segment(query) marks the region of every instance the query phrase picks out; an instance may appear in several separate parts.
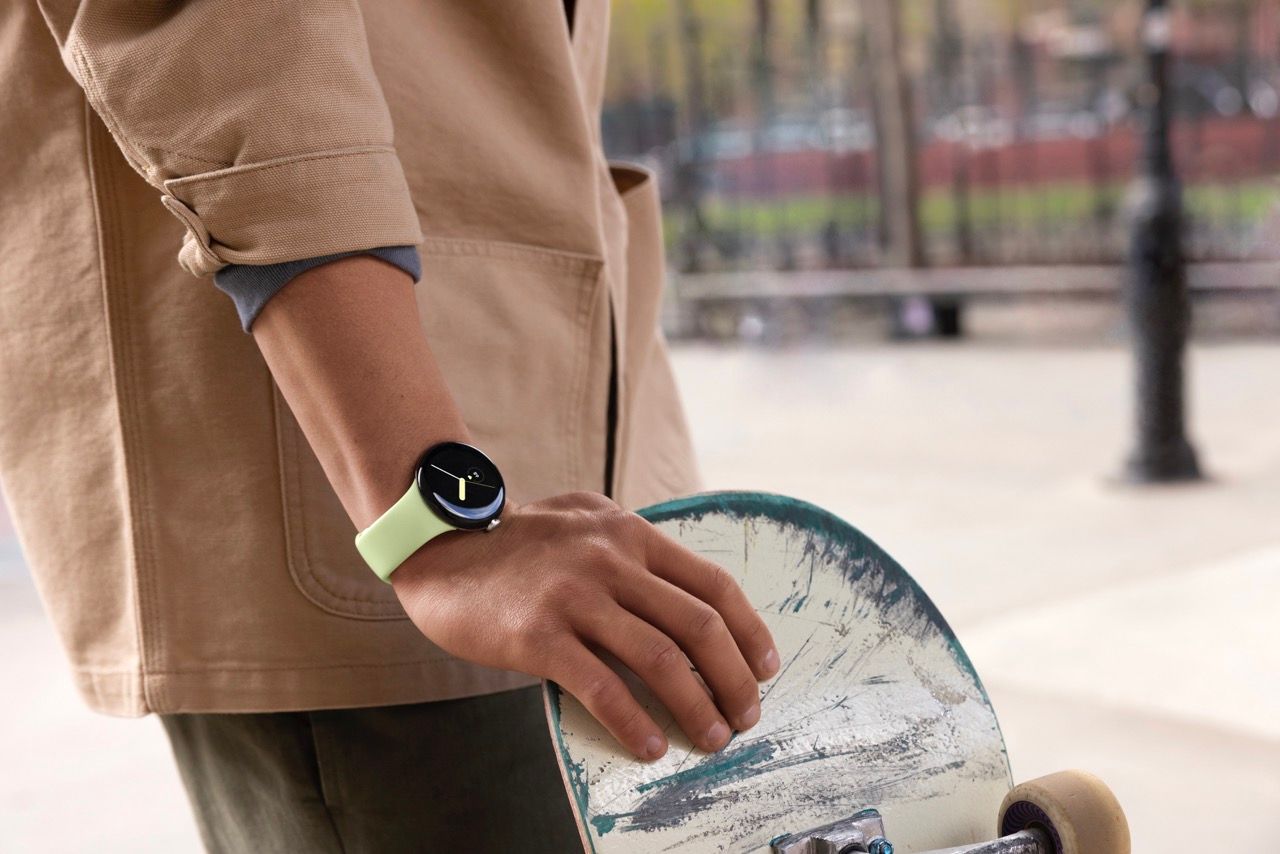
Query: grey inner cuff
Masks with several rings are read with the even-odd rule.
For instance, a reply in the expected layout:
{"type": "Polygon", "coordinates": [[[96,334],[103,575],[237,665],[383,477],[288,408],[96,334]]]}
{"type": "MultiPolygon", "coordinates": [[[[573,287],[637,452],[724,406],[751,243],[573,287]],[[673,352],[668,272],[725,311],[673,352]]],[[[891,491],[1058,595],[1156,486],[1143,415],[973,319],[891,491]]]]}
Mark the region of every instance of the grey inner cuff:
{"type": "Polygon", "coordinates": [[[248,334],[254,321],[268,301],[295,277],[308,270],[337,259],[366,254],[380,258],[409,274],[416,283],[421,279],[421,260],[416,247],[411,245],[374,248],[341,253],[267,265],[228,265],[214,275],[215,286],[230,296],[234,303],[244,331],[248,334]]]}

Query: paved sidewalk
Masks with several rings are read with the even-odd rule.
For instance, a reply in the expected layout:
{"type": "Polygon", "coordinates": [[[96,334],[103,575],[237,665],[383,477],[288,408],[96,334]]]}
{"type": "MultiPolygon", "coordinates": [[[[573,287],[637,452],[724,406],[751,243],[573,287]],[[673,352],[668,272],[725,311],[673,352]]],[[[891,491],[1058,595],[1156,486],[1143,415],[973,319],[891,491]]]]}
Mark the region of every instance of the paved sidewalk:
{"type": "MultiPolygon", "coordinates": [[[[1190,814],[1213,836],[1215,849],[1272,852],[1280,831],[1280,539],[1280,344],[1197,347],[1192,362],[1193,432],[1214,480],[1202,485],[1145,491],[1109,482],[1127,445],[1129,362],[1121,348],[994,347],[968,343],[786,351],[682,346],[676,359],[709,487],[782,491],[818,503],[854,522],[901,560],[950,618],[987,682],[1008,739],[1015,775],[1022,778],[1077,765],[1107,778],[1126,804],[1139,854],[1182,850],[1190,814]]],[[[0,851],[178,852],[197,849],[185,805],[156,721],[118,721],[90,715],[78,704],[46,622],[0,543],[0,649],[0,679],[20,701],[0,705],[0,851]]]]}
{"type": "Polygon", "coordinates": [[[1092,769],[1111,784],[1127,809],[1138,854],[1184,850],[1189,816],[1212,837],[1215,850],[1275,852],[1280,834],[1280,502],[1280,346],[1197,347],[1191,363],[1192,430],[1212,481],[1157,490],[1124,486],[1111,479],[1127,447],[1129,363],[1122,349],[997,348],[963,345],[773,353],[698,348],[682,350],[679,368],[709,485],[773,490],[805,498],[843,515],[888,549],[921,583],[952,622],[989,689],[1006,735],[1015,776],[1021,780],[1069,767],[1092,769]]]}

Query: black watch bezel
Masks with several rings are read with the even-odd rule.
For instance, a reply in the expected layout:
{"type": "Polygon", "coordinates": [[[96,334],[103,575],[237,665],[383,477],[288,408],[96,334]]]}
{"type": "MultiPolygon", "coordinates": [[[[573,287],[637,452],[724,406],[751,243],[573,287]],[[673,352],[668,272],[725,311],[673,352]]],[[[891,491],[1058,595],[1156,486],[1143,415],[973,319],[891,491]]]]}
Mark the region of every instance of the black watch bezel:
{"type": "Polygon", "coordinates": [[[414,472],[414,482],[423,500],[436,515],[454,527],[465,530],[483,530],[489,528],[502,513],[506,503],[505,483],[499,469],[483,451],[471,445],[459,442],[448,441],[435,444],[426,450],[419,459],[414,472]],[[433,459],[437,458],[443,451],[459,449],[478,456],[497,479],[497,486],[501,493],[498,508],[488,515],[477,519],[460,516],[441,504],[427,481],[427,471],[433,459]]]}

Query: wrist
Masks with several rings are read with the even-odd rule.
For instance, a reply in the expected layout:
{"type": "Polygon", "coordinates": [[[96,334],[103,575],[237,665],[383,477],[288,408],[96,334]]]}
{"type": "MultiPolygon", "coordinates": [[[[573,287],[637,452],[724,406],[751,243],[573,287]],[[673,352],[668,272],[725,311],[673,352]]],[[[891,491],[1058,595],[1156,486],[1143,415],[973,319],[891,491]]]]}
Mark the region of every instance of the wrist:
{"type": "Polygon", "coordinates": [[[416,438],[387,443],[375,455],[358,448],[345,458],[349,460],[348,485],[346,493],[353,497],[349,513],[358,530],[368,527],[397,502],[414,482],[417,464],[425,448],[444,442],[459,442],[472,445],[472,440],[464,425],[458,428],[418,432],[416,438]]]}
{"type": "MultiPolygon", "coordinates": [[[[467,542],[471,532],[453,531],[431,539],[407,558],[404,562],[390,577],[390,583],[403,603],[412,599],[420,585],[434,575],[454,566],[467,555],[475,556],[475,552],[465,551],[458,548],[467,542]]],[[[487,548],[483,555],[494,555],[493,549],[502,549],[502,543],[514,534],[521,506],[509,499],[500,516],[501,525],[479,541],[487,548]]],[[[477,538],[471,537],[470,542],[475,543],[477,538]]]]}

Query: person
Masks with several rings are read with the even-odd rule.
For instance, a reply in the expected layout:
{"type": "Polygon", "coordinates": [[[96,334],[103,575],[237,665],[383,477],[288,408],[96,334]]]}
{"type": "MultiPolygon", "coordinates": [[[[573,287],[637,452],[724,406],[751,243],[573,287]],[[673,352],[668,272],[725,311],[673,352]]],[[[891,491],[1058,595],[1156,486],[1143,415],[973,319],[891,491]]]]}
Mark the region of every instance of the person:
{"type": "Polygon", "coordinates": [[[758,682],[779,669],[770,633],[725,571],[657,532],[632,510],[702,487],[657,316],[663,280],[659,195],[648,170],[605,160],[600,133],[609,10],[608,0],[314,0],[303,3],[41,0],[0,10],[3,155],[0,159],[0,476],[25,554],[87,704],[110,715],[160,714],[209,851],[573,850],[578,839],[546,734],[536,681],[550,678],[578,697],[627,750],[645,761],[661,756],[671,742],[604,660],[615,656],[646,682],[695,746],[713,752],[759,717],[758,682]]]}

